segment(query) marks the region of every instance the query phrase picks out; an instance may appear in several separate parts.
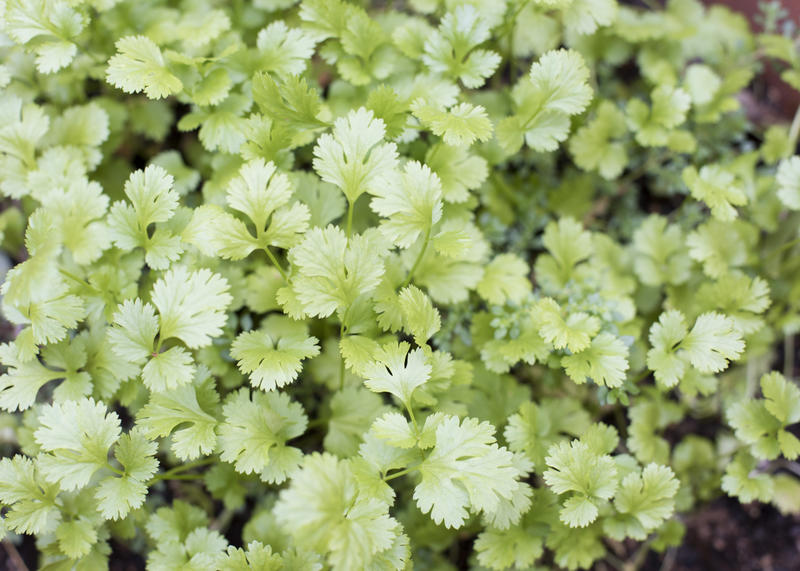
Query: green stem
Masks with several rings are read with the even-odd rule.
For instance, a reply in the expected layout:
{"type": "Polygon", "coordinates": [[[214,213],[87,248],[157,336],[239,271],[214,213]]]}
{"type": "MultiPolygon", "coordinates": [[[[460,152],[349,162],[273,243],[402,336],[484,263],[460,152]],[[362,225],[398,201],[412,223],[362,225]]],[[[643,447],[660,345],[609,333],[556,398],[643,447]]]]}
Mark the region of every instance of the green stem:
{"type": "Polygon", "coordinates": [[[789,140],[790,144],[789,147],[788,156],[792,156],[795,152],[797,147],[798,139],[800,136],[800,106],[798,106],[792,121],[789,131],[789,140]]]}
{"type": "Polygon", "coordinates": [[[208,458],[204,458],[180,465],[170,469],[165,474],[171,473],[175,473],[190,470],[195,468],[204,466],[216,463],[218,459],[209,457],[208,458]]]}
{"type": "Polygon", "coordinates": [[[329,420],[330,419],[321,417],[310,421],[307,424],[307,429],[317,428],[318,427],[326,425],[329,421],[329,420]]]}
{"type": "Polygon", "coordinates": [[[386,482],[391,480],[405,475],[414,471],[418,470],[419,465],[413,465],[415,466],[410,466],[404,469],[384,477],[382,481],[386,482]]]}
{"type": "Polygon", "coordinates": [[[429,225],[426,231],[423,245],[404,282],[401,284],[400,289],[402,289],[407,286],[408,286],[416,270],[423,259],[430,241],[432,226],[433,225],[429,225]]]}
{"type": "Polygon", "coordinates": [[[783,244],[768,255],[767,259],[766,257],[767,261],[771,261],[775,256],[780,254],[786,250],[791,248],[799,243],[800,243],[800,236],[788,242],[783,244]]]}
{"type": "Polygon", "coordinates": [[[285,282],[289,283],[288,282],[288,277],[280,264],[277,259],[268,246],[264,246],[264,250],[274,266],[279,272],[283,278],[285,282]]]}
{"type": "Polygon", "coordinates": [[[404,403],[413,425],[414,429],[415,435],[419,435],[419,430],[417,422],[414,415],[413,410],[410,404],[411,403],[404,403]]]}
{"type": "MultiPolygon", "coordinates": [[[[342,390],[344,388],[345,376],[345,362],[343,354],[342,356],[340,351],[340,355],[339,384],[339,390],[342,390]]],[[[343,322],[340,325],[340,334],[339,332],[340,341],[345,338],[346,332],[346,328],[343,322]]]]}
{"type": "Polygon", "coordinates": [[[348,241],[352,234],[352,230],[354,207],[354,201],[348,201],[347,221],[346,226],[346,234],[348,241]]]}
{"type": "Polygon", "coordinates": [[[166,474],[161,474],[153,477],[149,483],[150,484],[163,480],[198,480],[203,479],[204,476],[201,474],[180,474],[167,476],[166,474]]]}
{"type": "Polygon", "coordinates": [[[100,291],[93,286],[85,279],[79,277],[65,269],[59,268],[60,273],[76,282],[80,283],[82,286],[87,287],[95,291],[100,291]]]}
{"type": "Polygon", "coordinates": [[[114,473],[120,476],[124,476],[125,472],[116,468],[109,463],[108,462],[106,467],[114,473]]]}
{"type": "Polygon", "coordinates": [[[177,466],[166,471],[160,474],[155,475],[148,483],[148,485],[161,480],[186,479],[194,479],[201,478],[202,474],[194,474],[192,475],[180,473],[196,468],[216,463],[218,459],[214,458],[203,458],[198,460],[177,466]]]}

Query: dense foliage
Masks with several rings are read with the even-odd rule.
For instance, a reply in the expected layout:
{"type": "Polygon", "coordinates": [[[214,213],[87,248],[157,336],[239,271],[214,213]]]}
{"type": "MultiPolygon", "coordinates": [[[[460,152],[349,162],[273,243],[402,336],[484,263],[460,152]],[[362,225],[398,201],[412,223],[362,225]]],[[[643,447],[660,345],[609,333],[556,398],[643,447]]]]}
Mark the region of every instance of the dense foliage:
{"type": "Polygon", "coordinates": [[[800,50],[776,5],[766,6],[759,35],[737,14],[693,0],[670,0],[663,10],[621,5],[615,0],[414,0],[368,4],[325,0],[4,0],[0,74],[0,181],[3,246],[15,262],[2,287],[4,316],[17,326],[15,338],[0,347],[4,450],[0,471],[3,533],[12,541],[35,534],[41,569],[101,569],[120,551],[140,553],[155,570],[317,570],[585,568],[634,541],[660,552],[682,542],[682,516],[720,494],[774,504],[784,512],[799,510],[800,390],[795,382],[794,336],[800,329],[800,156],[794,156],[800,126],[751,122],[740,103],[766,68],[800,90],[800,50]]]}

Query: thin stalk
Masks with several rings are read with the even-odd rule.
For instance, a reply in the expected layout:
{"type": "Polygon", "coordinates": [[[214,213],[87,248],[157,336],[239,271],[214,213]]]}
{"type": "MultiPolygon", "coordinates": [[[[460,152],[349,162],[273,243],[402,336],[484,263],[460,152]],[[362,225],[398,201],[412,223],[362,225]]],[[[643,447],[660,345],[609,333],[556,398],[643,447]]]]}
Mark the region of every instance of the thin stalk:
{"type": "Polygon", "coordinates": [[[181,473],[192,469],[216,463],[218,459],[214,458],[204,458],[202,459],[191,462],[175,467],[160,474],[155,475],[150,481],[149,484],[162,480],[185,479],[190,479],[185,476],[191,476],[192,479],[201,478],[201,474],[190,475],[181,473]]]}
{"type": "Polygon", "coordinates": [[[389,481],[415,471],[419,469],[419,464],[414,466],[410,466],[404,469],[384,477],[383,480],[385,482],[389,481]]]}
{"type": "Polygon", "coordinates": [[[795,153],[797,147],[798,139],[800,136],[800,106],[798,106],[792,121],[789,131],[789,139],[790,143],[789,147],[788,156],[790,156],[795,153]]]}
{"type": "MultiPolygon", "coordinates": [[[[342,390],[344,388],[345,376],[345,363],[344,356],[340,354],[339,383],[339,390],[342,390]]],[[[340,325],[340,334],[339,332],[340,341],[345,338],[346,332],[346,328],[343,322],[340,325]]]]}
{"type": "Polygon", "coordinates": [[[120,476],[124,476],[125,472],[116,468],[109,463],[107,463],[106,467],[114,473],[120,476]]]}
{"type": "Polygon", "coordinates": [[[284,280],[284,281],[288,283],[288,277],[284,270],[280,264],[277,259],[268,246],[264,246],[264,250],[274,266],[279,272],[284,280]]]}
{"type": "Polygon", "coordinates": [[[410,404],[411,403],[404,403],[413,425],[414,429],[415,435],[419,435],[419,430],[417,422],[414,415],[413,410],[410,404]]]}
{"type": "Polygon", "coordinates": [[[783,366],[784,372],[784,376],[788,379],[794,379],[795,361],[795,338],[793,334],[785,336],[784,341],[784,362],[783,366]]]}
{"type": "Polygon", "coordinates": [[[423,245],[419,253],[406,278],[399,288],[401,289],[409,285],[414,273],[423,259],[430,241],[432,226],[433,225],[429,225],[426,231],[423,245]]]}
{"type": "Polygon", "coordinates": [[[188,481],[199,480],[204,478],[204,474],[180,474],[172,475],[168,477],[164,474],[157,475],[152,479],[151,479],[150,483],[154,483],[158,481],[165,480],[183,480],[188,481]]]}
{"type": "Polygon", "coordinates": [[[347,221],[346,226],[346,234],[348,241],[352,234],[352,230],[354,207],[354,201],[348,201],[347,221]]]}

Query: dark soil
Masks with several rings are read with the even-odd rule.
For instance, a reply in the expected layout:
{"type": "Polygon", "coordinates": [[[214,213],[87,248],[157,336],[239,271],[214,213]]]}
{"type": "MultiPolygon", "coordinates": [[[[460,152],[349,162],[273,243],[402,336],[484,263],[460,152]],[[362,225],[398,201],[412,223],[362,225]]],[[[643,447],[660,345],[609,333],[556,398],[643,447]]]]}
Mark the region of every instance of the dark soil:
{"type": "Polygon", "coordinates": [[[800,516],[784,516],[771,506],[755,503],[743,505],[731,498],[720,498],[685,519],[687,531],[681,546],[663,555],[651,553],[642,567],[642,571],[797,571],[800,567],[800,516]]]}

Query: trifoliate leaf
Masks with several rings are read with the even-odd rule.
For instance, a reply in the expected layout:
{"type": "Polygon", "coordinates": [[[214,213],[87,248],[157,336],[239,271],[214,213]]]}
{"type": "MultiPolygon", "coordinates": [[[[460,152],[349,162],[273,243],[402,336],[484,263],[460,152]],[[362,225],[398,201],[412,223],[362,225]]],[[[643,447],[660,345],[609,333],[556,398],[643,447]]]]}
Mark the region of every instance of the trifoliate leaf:
{"type": "Polygon", "coordinates": [[[515,107],[515,114],[501,121],[497,127],[497,138],[507,152],[514,152],[524,143],[536,151],[553,151],[567,138],[570,127],[570,116],[583,112],[591,101],[592,91],[588,84],[590,73],[581,55],[577,51],[561,49],[547,52],[536,62],[532,64],[529,77],[520,81],[511,92],[515,107]]]}
{"type": "Polygon", "coordinates": [[[694,367],[704,373],[715,373],[724,370],[727,366],[729,361],[737,359],[744,350],[744,343],[739,332],[730,318],[715,312],[700,315],[688,335],[681,344],[681,348],[686,352],[687,357],[694,367]]]}
{"type": "Polygon", "coordinates": [[[372,495],[361,492],[350,461],[338,459],[331,455],[314,453],[305,457],[302,468],[292,479],[290,486],[282,492],[274,509],[278,521],[294,539],[299,547],[312,550],[326,555],[333,569],[340,570],[369,568],[370,563],[377,554],[391,548],[394,538],[398,532],[398,523],[388,515],[389,506],[372,495]]]}
{"type": "Polygon", "coordinates": [[[545,228],[543,243],[550,254],[537,256],[534,272],[537,281],[544,284],[547,290],[557,290],[565,285],[571,278],[576,265],[590,256],[593,251],[591,234],[583,229],[581,224],[572,218],[563,218],[557,222],[552,222],[545,228]]]}
{"type": "Polygon", "coordinates": [[[752,248],[758,238],[758,233],[755,227],[738,219],[732,222],[724,223],[714,218],[702,224],[689,234],[686,240],[691,258],[702,263],[704,272],[712,278],[718,278],[725,274],[729,269],[740,267],[746,264],[751,256],[752,248]]]}
{"type": "Polygon", "coordinates": [[[305,313],[312,316],[326,317],[335,311],[347,309],[362,294],[368,294],[376,288],[384,271],[383,263],[381,259],[382,245],[370,234],[354,236],[348,240],[344,232],[336,226],[329,226],[324,229],[314,228],[305,233],[304,240],[290,251],[289,259],[298,272],[292,279],[292,288],[305,313]]]}
{"type": "Polygon", "coordinates": [[[555,444],[549,449],[546,464],[551,467],[544,473],[544,479],[556,494],[575,492],[565,503],[560,513],[561,521],[571,527],[585,527],[596,519],[598,513],[597,500],[609,500],[614,494],[617,487],[617,472],[616,465],[610,456],[598,454],[584,441],[575,440],[570,443],[564,442],[555,444]]]}
{"type": "Polygon", "coordinates": [[[691,103],[691,98],[684,90],[667,85],[660,85],[654,89],[651,95],[652,106],[648,108],[647,104],[637,99],[633,99],[629,102],[626,110],[628,126],[636,135],[637,142],[644,146],[664,146],[668,144],[670,135],[684,122],[691,103]]]}
{"type": "Polygon", "coordinates": [[[554,110],[569,115],[579,114],[587,107],[592,98],[592,90],[587,84],[590,74],[582,56],[576,51],[562,49],[545,53],[537,62],[532,64],[529,74],[530,80],[536,92],[543,96],[543,106],[549,110],[554,110]]]}
{"type": "Polygon", "coordinates": [[[625,379],[625,372],[628,368],[628,349],[620,339],[609,333],[600,333],[592,341],[589,347],[577,353],[562,357],[561,363],[568,375],[577,383],[582,384],[589,378],[600,385],[604,385],[611,388],[621,386],[625,379]]]}
{"type": "Polygon", "coordinates": [[[644,468],[641,473],[632,473],[622,479],[614,500],[614,505],[621,514],[627,514],[636,520],[638,529],[628,531],[627,535],[640,538],[659,527],[667,518],[671,516],[675,508],[675,496],[679,487],[679,482],[670,468],[651,463],[644,468]]]}
{"type": "Polygon", "coordinates": [[[786,426],[792,424],[800,422],[800,390],[796,384],[790,382],[779,373],[773,372],[762,377],[760,383],[763,394],[765,398],[764,404],[766,408],[772,415],[786,426]]]}
{"type": "Polygon", "coordinates": [[[271,72],[281,76],[301,74],[305,69],[307,64],[314,52],[316,41],[299,28],[289,28],[281,19],[272,22],[258,33],[256,44],[258,51],[258,70],[271,72]]]}
{"type": "Polygon", "coordinates": [[[128,93],[135,93],[143,91],[150,99],[159,99],[179,92],[183,86],[182,82],[168,69],[161,51],[153,41],[145,36],[127,36],[117,40],[116,47],[118,53],[111,58],[106,73],[108,82],[128,93]]]}
{"type": "Polygon", "coordinates": [[[666,387],[674,387],[684,375],[687,363],[683,357],[678,351],[679,346],[689,332],[682,314],[676,310],[671,310],[661,314],[659,321],[650,327],[649,340],[652,347],[647,354],[647,366],[653,370],[657,382],[666,387]]]}
{"type": "Polygon", "coordinates": [[[309,215],[306,207],[299,204],[293,207],[287,207],[292,194],[292,188],[288,177],[282,173],[277,173],[274,163],[261,160],[254,160],[242,166],[238,175],[228,184],[227,201],[230,207],[246,215],[256,228],[258,241],[284,248],[292,246],[296,240],[295,234],[299,234],[305,231],[309,215]],[[270,223],[267,227],[267,221],[271,216],[270,223]]]}
{"type": "Polygon", "coordinates": [[[36,65],[39,72],[49,74],[68,66],[78,52],[78,48],[74,41],[84,28],[86,21],[80,12],[67,3],[52,4],[41,0],[10,0],[4,10],[4,27],[12,39],[36,54],[36,65]]]}
{"type": "Polygon", "coordinates": [[[58,541],[58,545],[60,550],[71,559],[80,559],[89,553],[94,545],[97,541],[97,530],[95,524],[90,520],[82,518],[78,518],[71,521],[65,521],[60,524],[56,530],[55,534],[58,541]]]}
{"type": "Polygon", "coordinates": [[[428,236],[433,226],[441,219],[442,213],[441,186],[438,176],[427,167],[416,161],[408,161],[397,181],[387,182],[386,186],[373,188],[371,192],[374,196],[371,202],[371,208],[378,214],[386,218],[381,224],[381,229],[385,235],[401,248],[408,248],[422,235],[428,236]]]}
{"type": "Polygon", "coordinates": [[[774,491],[774,483],[769,474],[756,471],[757,460],[745,452],[738,452],[734,459],[726,468],[721,484],[722,489],[730,496],[737,497],[742,503],[748,503],[757,500],[763,502],[771,501],[774,491]]]}
{"type": "Polygon", "coordinates": [[[281,571],[286,568],[285,563],[280,554],[272,552],[271,546],[265,546],[256,540],[248,543],[245,549],[229,546],[226,551],[225,558],[219,565],[219,571],[249,571],[256,568],[260,571],[281,571]]]}
{"type": "Polygon", "coordinates": [[[69,401],[45,406],[40,413],[39,426],[34,435],[43,452],[38,459],[40,468],[44,476],[49,482],[58,483],[63,490],[74,490],[86,486],[95,473],[108,465],[108,449],[118,440],[120,433],[120,421],[115,412],[108,412],[105,404],[89,398],[76,401],[69,401]]]}
{"type": "Polygon", "coordinates": [[[429,380],[432,369],[422,349],[418,348],[409,352],[409,346],[406,342],[385,344],[373,355],[373,362],[365,368],[365,386],[375,392],[387,392],[395,396],[408,408],[411,404],[411,397],[414,390],[429,380]]]}
{"type": "Polygon", "coordinates": [[[264,330],[244,332],[237,337],[231,346],[231,356],[238,361],[239,368],[243,373],[248,374],[252,385],[267,391],[284,386],[294,381],[302,368],[302,361],[319,354],[318,340],[305,334],[302,325],[298,330],[280,329],[270,335],[269,325],[264,330]]]}
{"type": "Polygon", "coordinates": [[[275,392],[265,393],[242,388],[228,397],[223,406],[224,421],[219,425],[219,446],[222,460],[233,463],[239,473],[259,473],[262,480],[272,483],[280,483],[296,470],[302,459],[302,453],[299,449],[286,445],[287,441],[302,434],[306,430],[307,418],[301,405],[292,401],[286,394],[275,392]]]}
{"type": "Polygon", "coordinates": [[[382,120],[375,118],[372,112],[364,108],[360,108],[335,122],[332,134],[325,133],[318,138],[314,151],[314,169],[324,181],[334,184],[341,189],[351,204],[364,192],[372,192],[388,186],[397,162],[396,144],[392,143],[383,143],[385,128],[382,120]]]}
{"type": "Polygon", "coordinates": [[[257,71],[253,77],[252,84],[252,93],[254,101],[265,115],[277,123],[298,131],[317,129],[328,125],[321,119],[322,103],[318,91],[309,85],[304,77],[290,75],[285,77],[279,82],[263,71],[257,71]]]}
{"type": "Polygon", "coordinates": [[[12,458],[7,457],[0,459],[0,499],[8,510],[4,515],[4,524],[10,529],[20,533],[44,534],[52,531],[58,524],[61,519],[61,514],[56,502],[59,489],[58,485],[48,482],[43,475],[36,461],[21,455],[17,455],[12,458]]]}
{"type": "Polygon", "coordinates": [[[422,61],[434,72],[445,74],[453,79],[459,79],[467,88],[477,88],[484,84],[485,80],[495,71],[501,60],[500,56],[493,51],[475,48],[490,38],[489,21],[472,5],[464,4],[456,7],[454,11],[445,14],[437,30],[430,35],[425,43],[422,61]]]}
{"type": "Polygon", "coordinates": [[[438,524],[442,523],[449,528],[457,528],[463,526],[468,514],[468,508],[474,513],[482,511],[489,513],[494,512],[502,499],[510,499],[517,486],[517,479],[520,474],[514,465],[513,454],[495,443],[494,428],[488,423],[470,417],[460,422],[457,417],[446,416],[436,429],[436,445],[420,466],[421,481],[414,490],[414,497],[420,510],[424,513],[430,512],[432,519],[438,524]]]}
{"type": "Polygon", "coordinates": [[[494,570],[499,571],[513,567],[521,569],[531,567],[537,558],[543,554],[544,548],[541,538],[537,536],[531,527],[515,526],[507,530],[486,529],[480,534],[475,542],[475,549],[478,554],[478,560],[480,564],[494,570]]]}
{"type": "Polygon", "coordinates": [[[567,315],[566,320],[563,316],[563,309],[551,298],[545,298],[537,303],[532,311],[539,324],[539,333],[545,341],[552,344],[557,349],[567,348],[574,353],[580,352],[590,346],[592,338],[597,334],[600,327],[600,320],[584,312],[572,312],[567,315]]]}
{"type": "Polygon", "coordinates": [[[225,311],[232,299],[228,291],[229,287],[226,279],[206,269],[191,272],[183,266],[175,266],[154,284],[151,298],[160,315],[160,339],[178,338],[190,348],[201,347],[210,343],[211,338],[220,334],[226,319],[225,311]]]}
{"type": "Polygon", "coordinates": [[[788,381],[779,373],[774,372],[764,375],[761,379],[761,388],[765,399],[746,400],[733,403],[727,410],[728,423],[734,428],[737,438],[751,446],[751,453],[758,458],[774,459],[780,454],[792,461],[800,455],[800,440],[785,428],[800,421],[800,389],[788,381]]]}
{"type": "Polygon", "coordinates": [[[729,172],[723,169],[718,165],[705,165],[699,171],[691,166],[684,169],[682,175],[684,181],[689,188],[693,197],[706,203],[711,210],[712,215],[716,218],[723,221],[731,221],[737,217],[737,212],[734,206],[741,206],[747,203],[747,199],[743,191],[737,184],[735,177],[729,172]]]}
{"type": "Polygon", "coordinates": [[[514,254],[499,254],[487,266],[482,279],[477,286],[477,293],[491,304],[501,305],[509,301],[515,303],[520,303],[531,290],[531,283],[528,275],[530,270],[527,264],[520,258],[514,254]]]}
{"type": "Polygon", "coordinates": [[[159,320],[152,305],[138,299],[126,300],[117,308],[112,320],[115,327],[108,328],[108,336],[114,353],[125,361],[139,365],[143,364],[152,354],[154,341],[159,329],[159,320]]]}
{"type": "Polygon", "coordinates": [[[436,135],[442,137],[445,144],[453,146],[469,146],[476,141],[487,141],[492,135],[492,124],[482,106],[477,106],[466,103],[461,103],[448,110],[443,110],[427,103],[422,99],[418,99],[412,105],[411,109],[414,115],[428,128],[436,135]]]}
{"type": "Polygon", "coordinates": [[[8,368],[6,373],[0,376],[0,408],[11,412],[30,408],[35,402],[39,389],[49,382],[64,376],[63,371],[55,371],[46,367],[36,358],[28,360],[23,359],[19,349],[16,344],[4,344],[0,350],[0,357],[4,366],[8,368]]]}
{"type": "Polygon", "coordinates": [[[583,35],[594,34],[599,27],[606,27],[612,25],[616,20],[618,5],[614,0],[573,0],[563,3],[562,13],[565,27],[572,32],[583,35]]]}
{"type": "Polygon", "coordinates": [[[140,247],[145,250],[147,263],[154,269],[164,269],[173,261],[178,259],[183,250],[180,239],[167,229],[158,226],[151,234],[148,229],[149,225],[155,223],[165,223],[173,217],[178,205],[179,195],[172,187],[173,177],[159,166],[151,165],[145,169],[133,172],[125,184],[124,190],[131,204],[119,201],[113,204],[109,212],[108,221],[110,235],[115,245],[125,251],[140,247]]]}

